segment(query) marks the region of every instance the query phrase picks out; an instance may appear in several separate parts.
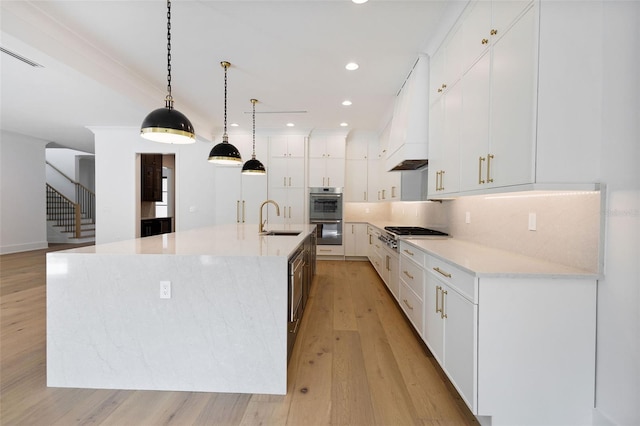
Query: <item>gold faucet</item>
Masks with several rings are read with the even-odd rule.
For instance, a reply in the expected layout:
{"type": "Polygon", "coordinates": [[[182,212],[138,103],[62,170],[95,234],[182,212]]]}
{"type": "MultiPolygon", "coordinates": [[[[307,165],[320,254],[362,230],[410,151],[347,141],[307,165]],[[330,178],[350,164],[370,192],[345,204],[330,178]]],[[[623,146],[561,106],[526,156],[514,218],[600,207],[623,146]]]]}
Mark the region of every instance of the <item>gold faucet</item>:
{"type": "Polygon", "coordinates": [[[265,232],[264,227],[267,221],[265,218],[264,223],[262,219],[263,215],[263,208],[266,204],[270,203],[274,205],[276,208],[276,212],[277,216],[280,216],[280,209],[278,204],[274,201],[270,199],[268,199],[261,204],[259,214],[259,233],[261,233],[265,232]]]}

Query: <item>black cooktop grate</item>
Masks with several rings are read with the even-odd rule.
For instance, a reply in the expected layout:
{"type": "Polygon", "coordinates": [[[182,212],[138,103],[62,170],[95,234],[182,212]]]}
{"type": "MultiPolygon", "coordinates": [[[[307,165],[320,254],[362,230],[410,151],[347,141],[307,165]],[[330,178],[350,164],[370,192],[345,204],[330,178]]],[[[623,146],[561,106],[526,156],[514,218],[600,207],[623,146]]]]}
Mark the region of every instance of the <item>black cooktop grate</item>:
{"type": "Polygon", "coordinates": [[[440,231],[419,227],[402,226],[388,226],[384,229],[397,235],[429,235],[444,236],[448,236],[448,234],[440,231]]]}

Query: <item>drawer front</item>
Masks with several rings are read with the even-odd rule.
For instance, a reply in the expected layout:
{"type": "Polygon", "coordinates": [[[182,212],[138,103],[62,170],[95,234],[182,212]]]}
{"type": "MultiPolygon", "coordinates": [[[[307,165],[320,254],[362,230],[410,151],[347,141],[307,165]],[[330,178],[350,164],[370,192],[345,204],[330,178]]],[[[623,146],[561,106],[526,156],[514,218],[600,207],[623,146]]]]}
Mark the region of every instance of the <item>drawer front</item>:
{"type": "Polygon", "coordinates": [[[399,303],[408,318],[420,336],[423,336],[424,324],[424,308],[422,300],[408,287],[408,285],[401,280],[400,283],[399,296],[399,303]]]}
{"type": "Polygon", "coordinates": [[[400,256],[400,266],[399,271],[401,280],[405,282],[416,294],[422,301],[424,298],[424,271],[422,268],[406,258],[406,256],[400,256]]]}
{"type": "Polygon", "coordinates": [[[441,260],[432,256],[426,256],[426,269],[431,273],[449,285],[474,303],[477,303],[477,295],[476,290],[475,277],[451,264],[441,260]]]}
{"type": "Polygon", "coordinates": [[[328,255],[335,256],[335,255],[339,256],[343,256],[344,254],[344,246],[342,245],[318,245],[317,248],[317,255],[319,256],[328,255]]]}
{"type": "Polygon", "coordinates": [[[424,266],[425,264],[426,253],[423,251],[412,246],[405,242],[400,241],[399,250],[400,254],[411,260],[420,266],[424,266]]]}

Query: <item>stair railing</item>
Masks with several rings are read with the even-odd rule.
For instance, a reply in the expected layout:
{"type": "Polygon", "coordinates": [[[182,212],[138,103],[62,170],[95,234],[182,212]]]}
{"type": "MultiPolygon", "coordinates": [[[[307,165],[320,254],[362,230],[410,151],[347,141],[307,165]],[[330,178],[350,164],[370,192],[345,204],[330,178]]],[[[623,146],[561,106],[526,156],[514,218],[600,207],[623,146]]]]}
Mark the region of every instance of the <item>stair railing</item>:
{"type": "Polygon", "coordinates": [[[95,224],[95,193],[81,184],[76,182],[61,171],[56,167],[47,161],[45,163],[75,186],[75,201],[71,201],[80,204],[82,213],[84,219],[90,219],[91,223],[95,224]]]}
{"type": "Polygon", "coordinates": [[[56,221],[57,225],[64,227],[65,232],[73,232],[75,238],[81,238],[81,216],[82,216],[80,204],[74,202],[56,190],[48,184],[46,184],[47,214],[49,219],[56,221]]]}

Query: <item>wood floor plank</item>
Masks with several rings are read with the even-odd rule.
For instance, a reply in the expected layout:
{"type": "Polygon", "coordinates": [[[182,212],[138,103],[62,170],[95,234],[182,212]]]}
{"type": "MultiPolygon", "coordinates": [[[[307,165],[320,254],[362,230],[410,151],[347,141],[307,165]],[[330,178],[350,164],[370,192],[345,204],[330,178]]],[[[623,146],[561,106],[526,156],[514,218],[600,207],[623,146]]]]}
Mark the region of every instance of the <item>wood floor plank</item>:
{"type": "Polygon", "coordinates": [[[0,256],[0,422],[3,426],[26,425],[32,426],[103,425],[314,425],[470,425],[476,422],[424,347],[412,332],[410,327],[369,262],[320,261],[307,307],[288,369],[288,392],[286,396],[210,393],[51,388],[46,387],[46,250],[0,256]]]}
{"type": "Polygon", "coordinates": [[[374,412],[372,403],[359,333],[352,331],[336,331],[334,344],[332,398],[333,403],[331,421],[331,425],[358,425],[367,426],[375,423],[374,412]]]}

